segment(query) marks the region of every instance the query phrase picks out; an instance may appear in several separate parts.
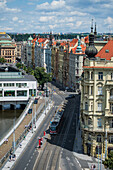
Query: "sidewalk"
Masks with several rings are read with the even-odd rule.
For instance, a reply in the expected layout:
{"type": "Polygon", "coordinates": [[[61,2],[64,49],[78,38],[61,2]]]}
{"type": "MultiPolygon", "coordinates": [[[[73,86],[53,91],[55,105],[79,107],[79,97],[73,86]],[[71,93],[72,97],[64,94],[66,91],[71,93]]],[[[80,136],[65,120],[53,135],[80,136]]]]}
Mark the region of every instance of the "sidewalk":
{"type": "MultiPolygon", "coordinates": [[[[45,116],[45,111],[43,111],[43,112],[38,119],[36,123],[36,128],[34,128],[34,133],[32,133],[32,129],[29,131],[25,139],[21,142],[21,146],[17,146],[19,147],[15,150],[16,160],[10,160],[12,161],[8,160],[2,169],[3,170],[11,169],[11,168],[14,164],[15,162],[19,157],[22,153],[29,142],[30,140],[33,136],[35,132],[38,128],[46,115],[45,116]]],[[[53,105],[53,103],[50,104],[52,105],[48,104],[51,106],[47,106],[47,110],[46,108],[47,111],[46,114],[47,114],[53,105]]]]}
{"type": "MultiPolygon", "coordinates": [[[[15,128],[15,141],[17,141],[25,130],[25,125],[28,125],[32,119],[32,114],[27,114],[21,123],[17,128],[16,130],[15,128]]],[[[13,138],[13,134],[11,134],[8,139],[8,142],[7,143],[3,143],[0,147],[0,158],[2,161],[3,156],[5,161],[6,158],[4,156],[5,156],[6,153],[8,153],[12,146],[13,138]]],[[[38,103],[36,105],[37,114],[40,112],[44,105],[44,99],[39,99],[38,103]]],[[[33,114],[35,113],[35,109],[33,105],[33,114]]]]}
{"type": "MultiPolygon", "coordinates": [[[[82,141],[81,134],[81,129],[79,128],[80,124],[78,122],[78,125],[76,129],[76,134],[75,141],[73,149],[73,155],[77,158],[82,160],[87,161],[88,167],[83,169],[86,170],[90,170],[92,165],[95,165],[96,166],[95,170],[98,170],[98,159],[84,154],[83,153],[82,141]]],[[[102,170],[105,170],[104,165],[102,165],[102,170]]],[[[100,168],[100,163],[99,166],[100,168]]]]}

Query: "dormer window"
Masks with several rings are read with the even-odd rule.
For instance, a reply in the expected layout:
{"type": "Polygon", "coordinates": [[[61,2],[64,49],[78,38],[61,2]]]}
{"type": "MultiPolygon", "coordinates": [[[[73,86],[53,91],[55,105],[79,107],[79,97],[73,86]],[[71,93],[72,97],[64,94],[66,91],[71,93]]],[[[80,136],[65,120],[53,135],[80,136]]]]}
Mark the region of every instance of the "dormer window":
{"type": "Polygon", "coordinates": [[[109,49],[108,51],[106,48],[105,53],[109,53],[109,49]]]}

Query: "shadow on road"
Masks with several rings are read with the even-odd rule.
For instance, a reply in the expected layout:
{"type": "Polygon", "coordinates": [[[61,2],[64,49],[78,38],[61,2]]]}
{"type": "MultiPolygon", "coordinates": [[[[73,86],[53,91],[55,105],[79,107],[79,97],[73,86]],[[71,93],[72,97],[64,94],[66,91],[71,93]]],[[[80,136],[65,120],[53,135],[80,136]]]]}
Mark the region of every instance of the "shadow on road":
{"type": "MultiPolygon", "coordinates": [[[[67,98],[67,103],[63,106],[64,112],[64,117],[61,123],[61,126],[60,126],[58,134],[54,135],[49,135],[51,136],[47,139],[47,143],[48,142],[53,145],[60,146],[62,148],[64,148],[70,151],[73,151],[74,141],[75,143],[76,130],[79,119],[79,114],[80,100],[80,96],[76,94],[75,96],[71,98],[67,98]]],[[[49,134],[49,129],[47,129],[46,133],[49,134]]]]}

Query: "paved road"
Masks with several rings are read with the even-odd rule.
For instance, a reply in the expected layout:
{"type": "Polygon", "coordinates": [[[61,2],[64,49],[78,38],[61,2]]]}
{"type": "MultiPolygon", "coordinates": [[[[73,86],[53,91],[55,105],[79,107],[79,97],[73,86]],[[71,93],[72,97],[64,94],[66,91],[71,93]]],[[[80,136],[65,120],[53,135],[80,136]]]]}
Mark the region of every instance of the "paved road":
{"type": "Polygon", "coordinates": [[[34,164],[38,155],[39,155],[39,150],[37,149],[38,139],[39,136],[43,136],[43,133],[47,128],[54,114],[57,107],[57,106],[61,104],[65,97],[66,96],[62,97],[61,95],[54,94],[56,95],[53,95],[53,99],[55,102],[54,106],[50,111],[50,113],[46,116],[44,120],[41,124],[39,128],[35,133],[33,138],[32,139],[29,143],[21,157],[17,160],[15,165],[12,169],[16,170],[20,170],[20,169],[24,170],[25,169],[29,169],[29,170],[33,169],[34,164]]]}
{"type": "Polygon", "coordinates": [[[59,168],[63,169],[68,170],[74,169],[81,170],[81,168],[72,153],[73,149],[74,141],[75,137],[76,119],[76,114],[78,114],[79,109],[78,111],[79,98],[77,95],[75,98],[71,99],[69,99],[64,107],[65,111],[64,112],[64,119],[62,123],[61,129],[59,134],[55,135],[51,135],[47,141],[47,142],[43,150],[41,150],[39,155],[36,161],[34,166],[34,170],[54,170],[58,170],[59,168]]]}

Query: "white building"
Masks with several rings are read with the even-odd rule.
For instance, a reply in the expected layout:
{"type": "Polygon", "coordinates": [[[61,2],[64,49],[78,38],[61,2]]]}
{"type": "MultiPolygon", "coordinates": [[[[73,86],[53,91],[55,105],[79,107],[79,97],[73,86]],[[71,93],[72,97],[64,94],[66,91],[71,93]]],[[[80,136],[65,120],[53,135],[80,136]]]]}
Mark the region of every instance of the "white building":
{"type": "Polygon", "coordinates": [[[78,40],[78,44],[77,48],[73,49],[69,55],[69,81],[70,83],[69,87],[74,90],[80,89],[80,81],[81,75],[83,71],[83,59],[85,55],[84,50],[85,52],[85,48],[84,45],[80,45],[80,40],[78,40]]]}
{"type": "Polygon", "coordinates": [[[34,76],[30,75],[22,75],[22,73],[20,72],[1,72],[0,75],[0,104],[2,105],[3,102],[7,104],[7,103],[12,101],[15,102],[17,103],[15,104],[19,104],[19,102],[21,102],[23,103],[28,101],[31,96],[36,96],[37,86],[37,82],[34,76]]]}

